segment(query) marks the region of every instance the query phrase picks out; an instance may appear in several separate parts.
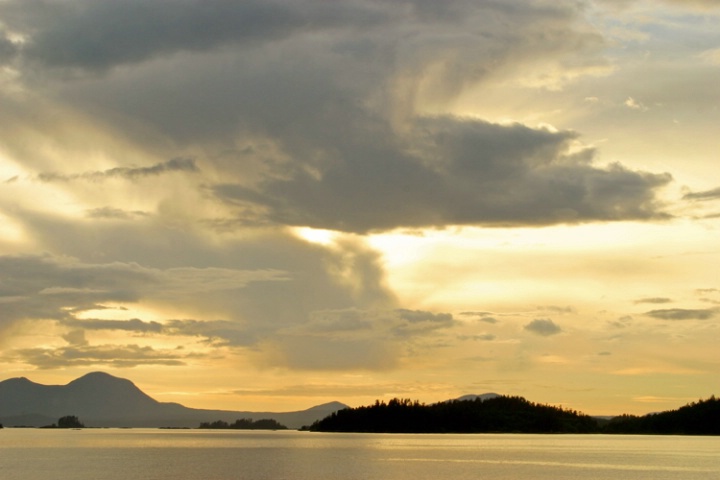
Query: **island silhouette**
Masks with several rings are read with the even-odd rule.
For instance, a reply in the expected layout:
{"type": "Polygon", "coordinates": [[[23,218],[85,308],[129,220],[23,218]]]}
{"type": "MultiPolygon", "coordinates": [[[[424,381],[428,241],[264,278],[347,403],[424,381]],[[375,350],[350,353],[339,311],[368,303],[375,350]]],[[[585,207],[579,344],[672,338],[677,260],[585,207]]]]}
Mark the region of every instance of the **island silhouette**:
{"type": "Polygon", "coordinates": [[[576,411],[553,406],[537,404],[518,396],[496,396],[488,398],[477,397],[473,399],[454,400],[427,405],[408,399],[393,399],[386,403],[378,401],[373,405],[340,410],[306,428],[311,431],[334,432],[412,433],[532,433],[545,434],[568,433],[578,434],[595,433],[630,434],[715,435],[720,435],[720,401],[714,397],[689,404],[676,410],[650,414],[644,416],[622,415],[608,419],[590,416],[576,411]]]}
{"type": "Polygon", "coordinates": [[[18,426],[45,426],[55,423],[58,418],[69,415],[78,416],[87,427],[150,427],[195,428],[202,422],[218,420],[231,423],[239,419],[249,419],[253,421],[271,419],[290,428],[296,429],[309,424],[347,406],[338,402],[331,402],[315,406],[305,410],[289,412],[258,412],[202,409],[189,408],[177,403],[159,402],[143,392],[130,380],[116,377],[103,372],[92,372],[70,382],[66,385],[42,385],[23,377],[0,381],[0,422],[7,427],[18,426]]]}
{"type": "Polygon", "coordinates": [[[220,429],[282,429],[286,428],[334,432],[439,433],[597,433],[632,434],[720,435],[720,400],[712,396],[673,410],[640,416],[622,415],[610,418],[593,417],[574,410],[531,402],[522,397],[495,394],[467,395],[456,399],[427,405],[410,399],[393,399],[387,402],[378,400],[373,405],[351,408],[341,402],[331,402],[296,412],[251,412],[189,408],[179,404],[159,402],[143,392],[130,381],[101,372],[92,372],[65,385],[42,385],[23,378],[13,378],[0,382],[0,424],[7,427],[55,425],[60,428],[103,427],[211,428],[220,429]]]}

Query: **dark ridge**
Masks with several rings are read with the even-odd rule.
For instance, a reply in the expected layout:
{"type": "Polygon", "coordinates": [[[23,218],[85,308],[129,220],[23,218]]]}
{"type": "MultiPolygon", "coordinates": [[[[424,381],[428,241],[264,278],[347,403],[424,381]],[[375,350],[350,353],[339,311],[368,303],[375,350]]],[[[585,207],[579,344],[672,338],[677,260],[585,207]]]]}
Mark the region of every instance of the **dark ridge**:
{"type": "Polygon", "coordinates": [[[625,415],[608,419],[597,419],[578,412],[557,407],[532,403],[521,397],[498,396],[485,399],[455,400],[428,405],[406,399],[394,399],[386,403],[378,401],[373,405],[341,410],[311,425],[308,429],[314,431],[339,432],[412,433],[587,433],[634,434],[710,435],[720,435],[720,401],[714,397],[689,404],[676,410],[650,414],[641,417],[625,415]]]}
{"type": "Polygon", "coordinates": [[[479,397],[471,400],[455,400],[428,405],[406,399],[394,399],[386,403],[378,401],[372,406],[341,410],[311,425],[311,431],[396,433],[596,433],[599,429],[598,424],[592,417],[570,410],[532,403],[521,397],[498,396],[491,398],[483,399],[479,397]]]}

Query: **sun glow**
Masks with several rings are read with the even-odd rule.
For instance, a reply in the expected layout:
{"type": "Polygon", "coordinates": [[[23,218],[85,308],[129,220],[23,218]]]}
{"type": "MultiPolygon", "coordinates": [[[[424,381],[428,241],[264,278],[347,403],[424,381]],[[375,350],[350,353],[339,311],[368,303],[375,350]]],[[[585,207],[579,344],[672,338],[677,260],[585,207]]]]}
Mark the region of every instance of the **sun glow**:
{"type": "Polygon", "coordinates": [[[334,244],[339,234],[335,231],[323,229],[317,229],[309,227],[297,227],[293,229],[293,233],[305,241],[326,246],[334,244]]]}
{"type": "Polygon", "coordinates": [[[25,232],[19,224],[10,218],[0,213],[0,242],[20,243],[26,239],[25,232]]]}
{"type": "Polygon", "coordinates": [[[141,319],[148,322],[152,321],[161,322],[167,317],[167,315],[152,308],[134,305],[130,307],[120,304],[107,305],[102,308],[98,309],[85,310],[76,314],[75,318],[79,320],[126,320],[141,319]]]}

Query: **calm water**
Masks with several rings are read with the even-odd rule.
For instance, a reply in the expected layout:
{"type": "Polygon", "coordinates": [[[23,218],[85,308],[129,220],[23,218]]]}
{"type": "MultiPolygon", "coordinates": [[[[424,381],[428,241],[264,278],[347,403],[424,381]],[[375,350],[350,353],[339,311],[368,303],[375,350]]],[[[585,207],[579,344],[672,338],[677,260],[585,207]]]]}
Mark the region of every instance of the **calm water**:
{"type": "Polygon", "coordinates": [[[320,480],[347,479],[370,480],[505,479],[509,480],[528,479],[633,479],[672,480],[720,479],[720,437],[611,436],[579,435],[412,435],[334,434],[302,432],[263,432],[133,429],[40,430],[36,429],[0,429],[0,477],[4,480],[47,480],[54,479],[93,480],[115,479],[152,480],[220,480],[235,479],[258,480],[320,480]]]}

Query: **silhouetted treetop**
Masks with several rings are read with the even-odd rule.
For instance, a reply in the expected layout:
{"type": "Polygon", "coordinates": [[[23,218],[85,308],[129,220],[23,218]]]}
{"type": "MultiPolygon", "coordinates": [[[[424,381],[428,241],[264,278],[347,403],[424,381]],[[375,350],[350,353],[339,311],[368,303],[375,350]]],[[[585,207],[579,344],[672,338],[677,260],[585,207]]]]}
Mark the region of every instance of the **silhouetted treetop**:
{"type": "Polygon", "coordinates": [[[254,421],[251,418],[237,419],[234,423],[230,424],[224,421],[220,420],[212,422],[204,422],[200,424],[199,429],[237,429],[260,430],[284,430],[288,428],[273,419],[261,419],[254,421]]]}
{"type": "Polygon", "coordinates": [[[81,422],[77,416],[68,415],[70,416],[64,416],[59,419],[57,423],[57,428],[83,428],[86,426],[81,422]]]}

